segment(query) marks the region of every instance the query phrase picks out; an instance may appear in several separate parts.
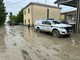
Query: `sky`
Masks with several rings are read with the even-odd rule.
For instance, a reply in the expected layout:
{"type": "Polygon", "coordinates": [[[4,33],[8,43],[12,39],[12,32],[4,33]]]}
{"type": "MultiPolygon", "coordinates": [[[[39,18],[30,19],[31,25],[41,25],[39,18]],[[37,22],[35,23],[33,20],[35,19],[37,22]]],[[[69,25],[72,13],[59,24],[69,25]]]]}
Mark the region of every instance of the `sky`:
{"type": "MultiPolygon", "coordinates": [[[[57,0],[5,0],[4,1],[6,7],[6,11],[9,12],[11,12],[15,15],[23,8],[28,4],[31,2],[36,2],[50,5],[55,6],[56,6],[58,5],[53,3],[57,0]],[[46,1],[46,3],[44,2],[46,1]]],[[[61,12],[63,12],[75,10],[77,9],[72,7],[66,6],[64,6],[60,5],[61,9],[62,7],[61,12]]]]}

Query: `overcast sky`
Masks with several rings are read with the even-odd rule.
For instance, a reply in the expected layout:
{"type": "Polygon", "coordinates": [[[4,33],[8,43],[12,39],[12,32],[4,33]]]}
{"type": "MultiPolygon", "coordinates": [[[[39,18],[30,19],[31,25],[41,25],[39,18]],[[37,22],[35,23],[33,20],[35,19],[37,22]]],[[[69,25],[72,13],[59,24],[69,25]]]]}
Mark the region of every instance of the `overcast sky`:
{"type": "MultiPolygon", "coordinates": [[[[23,8],[28,4],[31,2],[33,2],[44,3],[45,5],[45,0],[4,0],[5,5],[6,7],[6,11],[9,12],[13,12],[11,13],[16,14],[23,8]],[[21,2],[20,3],[20,1],[21,1],[21,2]]],[[[63,9],[61,10],[62,12],[74,10],[76,9],[71,7],[59,6],[63,9]]],[[[46,4],[53,5],[53,6],[57,6],[57,5],[53,3],[57,0],[46,0],[46,4]]]]}

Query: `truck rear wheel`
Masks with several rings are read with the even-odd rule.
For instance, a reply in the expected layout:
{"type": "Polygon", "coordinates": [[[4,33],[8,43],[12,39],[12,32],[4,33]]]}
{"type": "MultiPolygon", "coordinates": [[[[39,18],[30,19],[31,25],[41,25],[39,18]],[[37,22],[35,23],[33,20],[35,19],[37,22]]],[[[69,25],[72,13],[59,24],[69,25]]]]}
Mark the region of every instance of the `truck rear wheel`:
{"type": "Polygon", "coordinates": [[[37,31],[38,32],[40,32],[40,28],[38,26],[37,31]]]}
{"type": "Polygon", "coordinates": [[[60,37],[60,34],[58,30],[53,30],[52,34],[53,34],[54,37],[60,37]]]}

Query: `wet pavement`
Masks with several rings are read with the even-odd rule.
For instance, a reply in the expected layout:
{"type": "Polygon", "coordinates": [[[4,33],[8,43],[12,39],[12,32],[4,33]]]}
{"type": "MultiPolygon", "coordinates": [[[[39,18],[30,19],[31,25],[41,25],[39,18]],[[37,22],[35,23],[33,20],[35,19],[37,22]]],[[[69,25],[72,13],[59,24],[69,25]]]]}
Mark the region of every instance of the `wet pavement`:
{"type": "Polygon", "coordinates": [[[31,27],[28,31],[28,28],[25,26],[3,26],[5,27],[0,27],[0,60],[80,60],[80,34],[72,34],[71,37],[67,37],[57,38],[53,37],[51,34],[47,33],[42,33],[44,32],[39,33],[37,32],[32,28],[31,27]]]}

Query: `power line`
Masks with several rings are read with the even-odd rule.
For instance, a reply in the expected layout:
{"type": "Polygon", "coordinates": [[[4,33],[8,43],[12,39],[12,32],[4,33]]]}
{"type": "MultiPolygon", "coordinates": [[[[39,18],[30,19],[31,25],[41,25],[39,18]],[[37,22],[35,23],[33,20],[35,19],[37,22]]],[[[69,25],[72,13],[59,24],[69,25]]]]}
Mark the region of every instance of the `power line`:
{"type": "Polygon", "coordinates": [[[17,4],[21,3],[22,2],[26,1],[27,0],[23,0],[18,2],[5,6],[7,7],[17,4]]]}

